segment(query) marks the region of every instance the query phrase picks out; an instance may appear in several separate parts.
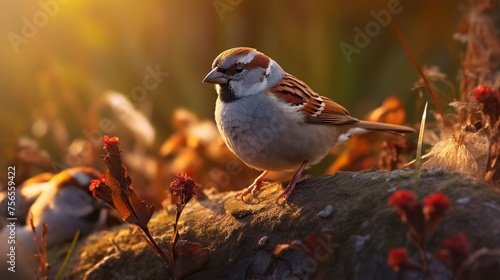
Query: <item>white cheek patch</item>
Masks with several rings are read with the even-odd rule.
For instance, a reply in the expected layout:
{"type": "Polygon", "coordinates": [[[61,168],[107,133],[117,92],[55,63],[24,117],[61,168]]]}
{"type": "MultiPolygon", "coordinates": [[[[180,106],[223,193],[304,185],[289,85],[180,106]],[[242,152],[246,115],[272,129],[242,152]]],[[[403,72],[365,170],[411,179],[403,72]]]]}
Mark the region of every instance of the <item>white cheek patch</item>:
{"type": "Polygon", "coordinates": [[[248,96],[258,94],[263,94],[268,88],[267,83],[268,85],[268,83],[267,79],[263,79],[262,82],[260,82],[256,83],[249,87],[243,85],[242,81],[230,81],[229,84],[236,96],[239,97],[248,96]]]}
{"type": "Polygon", "coordinates": [[[275,63],[276,64],[274,60],[270,60],[270,61],[267,68],[266,67],[265,73],[266,78],[269,74],[272,67],[274,67],[275,63]]]}
{"type": "Polygon", "coordinates": [[[88,175],[89,174],[87,174],[83,172],[76,172],[72,174],[73,179],[74,177],[79,184],[79,185],[83,186],[87,184],[89,184],[90,179],[88,175]]]}
{"type": "Polygon", "coordinates": [[[362,128],[355,127],[350,129],[345,133],[340,135],[338,139],[338,143],[342,143],[347,141],[349,140],[355,136],[367,132],[367,130],[362,128]]]}
{"type": "Polygon", "coordinates": [[[266,91],[268,88],[268,81],[267,79],[263,79],[262,82],[254,84],[250,89],[249,92],[258,92],[262,93],[266,91]]]}
{"type": "Polygon", "coordinates": [[[237,98],[241,97],[245,95],[245,91],[240,81],[238,81],[230,80],[228,83],[229,87],[235,95],[237,98]]]}

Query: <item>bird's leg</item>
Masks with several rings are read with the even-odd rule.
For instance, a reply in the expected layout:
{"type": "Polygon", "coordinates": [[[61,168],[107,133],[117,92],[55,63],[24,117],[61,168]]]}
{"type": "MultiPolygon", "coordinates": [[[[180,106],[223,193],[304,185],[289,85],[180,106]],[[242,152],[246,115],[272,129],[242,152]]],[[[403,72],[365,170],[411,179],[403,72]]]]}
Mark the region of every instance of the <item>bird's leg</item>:
{"type": "Polygon", "coordinates": [[[236,200],[239,197],[243,198],[245,196],[250,193],[251,193],[253,196],[255,192],[259,191],[262,185],[263,185],[263,181],[269,174],[271,172],[266,170],[255,179],[253,183],[242,191],[237,193],[235,196],[236,200]]]}
{"type": "Polygon", "coordinates": [[[309,178],[309,176],[302,176],[301,174],[305,168],[308,162],[309,161],[304,161],[298,170],[294,175],[289,183],[283,192],[278,196],[277,201],[278,202],[282,197],[286,200],[289,198],[293,191],[297,183],[299,183],[309,178]]]}

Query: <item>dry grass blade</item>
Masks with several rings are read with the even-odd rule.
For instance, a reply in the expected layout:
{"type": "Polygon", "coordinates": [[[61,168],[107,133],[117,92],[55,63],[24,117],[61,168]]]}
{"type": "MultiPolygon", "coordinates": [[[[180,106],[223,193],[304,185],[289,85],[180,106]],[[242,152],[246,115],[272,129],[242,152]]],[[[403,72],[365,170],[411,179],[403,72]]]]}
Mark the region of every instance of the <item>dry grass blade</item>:
{"type": "Polygon", "coordinates": [[[441,116],[445,123],[448,127],[452,127],[452,125],[446,117],[444,110],[432,88],[430,83],[425,74],[422,68],[419,64],[414,55],[410,47],[402,34],[392,20],[389,24],[397,36],[402,45],[406,52],[410,60],[419,74],[428,92],[430,97],[438,112],[441,116]]]}
{"type": "Polygon", "coordinates": [[[44,222],[42,228],[42,232],[41,243],[39,239],[33,221],[33,215],[31,212],[30,217],[30,223],[34,237],[34,240],[36,252],[35,258],[38,263],[38,269],[35,273],[37,279],[48,279],[48,272],[49,266],[47,262],[46,238],[47,232],[47,226],[44,222]]]}
{"type": "Polygon", "coordinates": [[[425,129],[426,117],[428,102],[426,102],[422,116],[417,146],[415,164],[414,183],[414,187],[415,191],[418,186],[419,170],[420,172],[421,160],[422,148],[424,132],[425,129]]]}
{"type": "Polygon", "coordinates": [[[57,280],[61,279],[67,265],[75,248],[79,237],[80,231],[78,230],[75,235],[71,244],[71,246],[68,251],[64,260],[60,268],[59,269],[56,277],[55,280],[57,280]]]}

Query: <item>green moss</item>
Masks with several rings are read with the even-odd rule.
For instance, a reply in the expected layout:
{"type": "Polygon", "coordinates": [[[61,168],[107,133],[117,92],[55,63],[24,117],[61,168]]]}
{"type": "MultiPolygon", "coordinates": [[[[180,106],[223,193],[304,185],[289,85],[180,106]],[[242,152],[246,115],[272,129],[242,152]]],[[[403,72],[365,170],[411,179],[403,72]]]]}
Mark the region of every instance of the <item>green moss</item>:
{"type": "MultiPolygon", "coordinates": [[[[181,238],[196,242],[212,250],[211,257],[206,269],[190,278],[194,279],[227,278],[234,274],[245,278],[243,273],[251,269],[252,259],[261,250],[272,251],[279,244],[289,243],[297,239],[303,242],[312,232],[333,234],[337,242],[342,245],[335,250],[335,262],[325,267],[319,267],[315,275],[333,275],[341,279],[347,278],[354,273],[354,265],[384,266],[387,252],[392,247],[405,246],[407,228],[401,221],[399,216],[387,203],[390,188],[402,188],[411,189],[413,185],[411,172],[392,173],[369,170],[361,173],[339,172],[332,176],[324,176],[312,178],[298,185],[286,206],[280,206],[275,203],[277,195],[283,190],[276,184],[266,186],[258,196],[260,202],[253,204],[234,201],[234,194],[216,194],[207,201],[189,203],[181,219],[186,226],[185,231],[181,226],[181,238]],[[236,212],[240,207],[250,209],[251,213],[238,219],[227,209],[230,202],[236,212]],[[316,214],[330,204],[335,208],[333,214],[327,218],[318,218],[316,214]],[[354,244],[356,236],[371,236],[364,246],[358,249],[354,244]],[[264,248],[258,248],[257,243],[265,234],[269,239],[264,248]]],[[[452,209],[429,242],[432,249],[439,245],[443,237],[463,231],[468,235],[473,247],[500,244],[500,237],[493,235],[493,227],[500,222],[498,212],[484,203],[500,200],[500,194],[483,184],[477,184],[456,174],[428,174],[420,179],[418,194],[421,198],[440,189],[452,200],[452,209]],[[470,202],[465,205],[455,203],[458,199],[469,196],[470,202]]],[[[127,225],[110,232],[99,233],[82,241],[67,274],[70,279],[81,279],[86,271],[93,269],[106,279],[112,279],[114,270],[119,269],[123,275],[138,275],[155,279],[169,277],[159,259],[142,240],[130,234],[127,225]],[[113,238],[123,252],[100,267],[94,265],[115,253],[109,238],[113,238]]],[[[151,221],[152,233],[166,240],[170,239],[172,216],[162,212],[151,221]]]]}
{"type": "MultiPolygon", "coordinates": [[[[396,175],[392,175],[391,178],[392,181],[398,181],[410,179],[413,179],[414,175],[414,171],[408,171],[410,172],[402,171],[400,172],[394,174],[396,175]]],[[[395,173],[390,173],[393,174],[395,173]]]]}
{"type": "Polygon", "coordinates": [[[486,187],[484,191],[483,192],[484,196],[496,202],[496,203],[500,204],[500,191],[496,189],[490,187],[486,187]]]}

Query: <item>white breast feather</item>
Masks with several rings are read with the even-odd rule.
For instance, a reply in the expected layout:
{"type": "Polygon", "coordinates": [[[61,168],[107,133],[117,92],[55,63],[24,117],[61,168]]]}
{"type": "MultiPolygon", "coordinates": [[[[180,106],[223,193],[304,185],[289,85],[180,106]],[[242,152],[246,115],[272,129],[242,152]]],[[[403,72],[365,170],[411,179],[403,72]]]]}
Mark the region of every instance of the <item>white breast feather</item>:
{"type": "Polygon", "coordinates": [[[340,135],[338,139],[338,142],[341,143],[345,142],[349,140],[355,136],[367,132],[367,130],[362,128],[356,127],[350,129],[345,133],[340,135]]]}

